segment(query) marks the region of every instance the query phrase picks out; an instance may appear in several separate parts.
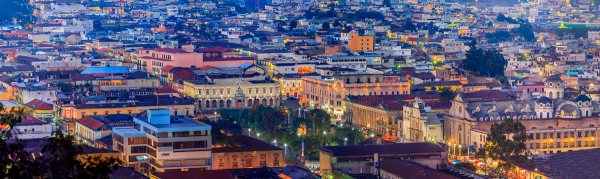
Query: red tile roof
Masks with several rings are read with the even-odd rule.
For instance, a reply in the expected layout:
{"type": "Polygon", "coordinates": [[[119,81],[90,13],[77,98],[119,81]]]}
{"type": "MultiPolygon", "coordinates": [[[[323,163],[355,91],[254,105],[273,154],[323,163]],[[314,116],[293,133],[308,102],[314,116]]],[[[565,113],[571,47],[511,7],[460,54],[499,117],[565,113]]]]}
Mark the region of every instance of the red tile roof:
{"type": "Polygon", "coordinates": [[[213,68],[217,68],[209,65],[203,67],[202,67],[201,66],[200,70],[207,70],[213,68]]]}
{"type": "Polygon", "coordinates": [[[30,115],[26,115],[24,119],[22,120],[20,124],[32,124],[45,123],[45,122],[37,118],[30,115]]]}
{"type": "Polygon", "coordinates": [[[160,58],[153,57],[147,56],[142,56],[144,57],[139,57],[137,58],[148,59],[152,60],[167,61],[173,61],[171,60],[160,58]]]}
{"type": "Polygon", "coordinates": [[[84,116],[84,117],[78,120],[77,121],[77,122],[82,124],[92,129],[97,130],[101,128],[101,127],[105,124],[88,116],[84,116]]]}
{"type": "Polygon", "coordinates": [[[34,110],[53,110],[53,105],[46,103],[38,99],[35,99],[25,104],[27,106],[33,109],[34,110]]]}
{"type": "Polygon", "coordinates": [[[224,179],[233,179],[232,175],[231,174],[228,170],[197,170],[195,171],[178,171],[164,172],[156,174],[154,174],[157,178],[166,179],[188,179],[192,178],[197,179],[217,179],[215,178],[224,179]]]}
{"type": "Polygon", "coordinates": [[[164,67],[160,69],[163,71],[167,71],[167,72],[176,67],[171,65],[166,65],[168,66],[164,66],[164,67]]]}
{"type": "Polygon", "coordinates": [[[178,91],[176,91],[170,87],[168,86],[164,86],[156,90],[156,93],[175,93],[178,91]]]}
{"type": "Polygon", "coordinates": [[[172,54],[179,53],[192,53],[181,49],[173,49],[165,48],[161,48],[159,49],[153,49],[154,51],[168,53],[174,53],[172,54]]]}
{"type": "Polygon", "coordinates": [[[387,159],[389,160],[384,160],[380,162],[381,169],[403,178],[420,179],[457,179],[459,178],[445,173],[420,164],[415,162],[409,161],[404,161],[397,159],[387,159]]]}
{"type": "Polygon", "coordinates": [[[368,105],[372,107],[377,107],[378,105],[383,103],[383,104],[387,106],[388,109],[393,110],[402,110],[404,105],[398,102],[392,101],[385,99],[380,98],[372,96],[352,96],[355,98],[355,102],[358,103],[365,105],[368,105]]]}

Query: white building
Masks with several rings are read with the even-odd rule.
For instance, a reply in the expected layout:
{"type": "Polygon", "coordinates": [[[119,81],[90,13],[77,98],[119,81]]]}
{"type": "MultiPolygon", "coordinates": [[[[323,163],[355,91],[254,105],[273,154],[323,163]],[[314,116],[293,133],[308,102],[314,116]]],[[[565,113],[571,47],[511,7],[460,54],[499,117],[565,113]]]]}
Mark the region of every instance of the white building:
{"type": "Polygon", "coordinates": [[[171,116],[169,110],[161,109],[147,109],[147,117],[142,117],[134,118],[134,122],[140,125],[137,127],[119,127],[113,128],[113,133],[114,149],[122,153],[125,166],[135,166],[144,163],[149,163],[151,172],[179,171],[202,170],[211,170],[211,158],[212,154],[211,149],[212,142],[211,133],[211,126],[185,116],[171,116]]]}

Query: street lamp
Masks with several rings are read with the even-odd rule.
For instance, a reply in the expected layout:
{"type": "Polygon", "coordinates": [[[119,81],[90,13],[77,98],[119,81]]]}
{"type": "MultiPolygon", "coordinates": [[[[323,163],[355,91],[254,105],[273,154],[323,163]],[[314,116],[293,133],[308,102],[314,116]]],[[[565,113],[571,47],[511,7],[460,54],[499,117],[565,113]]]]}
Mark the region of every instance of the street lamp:
{"type": "Polygon", "coordinates": [[[285,152],[284,155],[287,155],[287,144],[284,144],[285,151],[283,152],[285,152]]]}
{"type": "Polygon", "coordinates": [[[344,145],[347,145],[347,138],[345,138],[344,141],[344,145]]]}
{"type": "Polygon", "coordinates": [[[214,119],[216,122],[216,117],[217,113],[215,110],[214,115],[215,118],[214,119]]]}
{"type": "Polygon", "coordinates": [[[260,139],[260,135],[261,134],[257,133],[258,139],[260,139]]]}
{"type": "Polygon", "coordinates": [[[251,129],[249,127],[248,132],[248,136],[252,135],[251,134],[251,129]]]}

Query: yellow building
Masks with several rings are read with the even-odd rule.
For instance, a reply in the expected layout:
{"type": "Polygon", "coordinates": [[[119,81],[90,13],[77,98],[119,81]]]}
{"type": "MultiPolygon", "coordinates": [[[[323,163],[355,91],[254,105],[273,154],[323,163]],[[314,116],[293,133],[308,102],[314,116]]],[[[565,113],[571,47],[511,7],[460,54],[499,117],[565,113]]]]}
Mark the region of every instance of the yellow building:
{"type": "Polygon", "coordinates": [[[49,121],[53,116],[53,106],[38,99],[34,99],[25,105],[25,113],[27,114],[35,117],[42,120],[49,121]]]}
{"type": "Polygon", "coordinates": [[[244,80],[235,78],[228,78],[226,79],[215,79],[210,82],[202,80],[184,80],[184,95],[193,97],[199,100],[198,109],[207,110],[216,110],[221,108],[236,109],[241,109],[251,107],[256,104],[260,104],[268,106],[278,107],[280,102],[279,83],[271,81],[261,80],[244,80]]]}

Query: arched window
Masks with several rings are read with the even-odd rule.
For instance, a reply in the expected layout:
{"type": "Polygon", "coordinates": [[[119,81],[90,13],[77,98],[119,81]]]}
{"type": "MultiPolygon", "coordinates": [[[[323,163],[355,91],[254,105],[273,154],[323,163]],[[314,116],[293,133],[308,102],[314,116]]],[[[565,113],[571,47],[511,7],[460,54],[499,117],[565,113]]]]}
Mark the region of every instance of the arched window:
{"type": "Polygon", "coordinates": [[[541,111],[540,114],[540,118],[544,117],[542,116],[543,114],[541,111]]]}
{"type": "Polygon", "coordinates": [[[547,112],[547,117],[545,118],[550,118],[550,114],[551,113],[547,112]]]}

